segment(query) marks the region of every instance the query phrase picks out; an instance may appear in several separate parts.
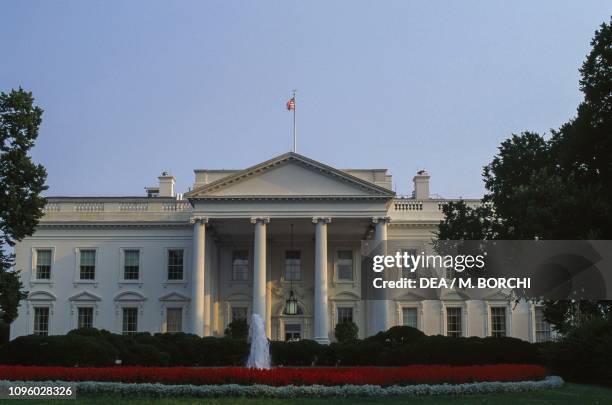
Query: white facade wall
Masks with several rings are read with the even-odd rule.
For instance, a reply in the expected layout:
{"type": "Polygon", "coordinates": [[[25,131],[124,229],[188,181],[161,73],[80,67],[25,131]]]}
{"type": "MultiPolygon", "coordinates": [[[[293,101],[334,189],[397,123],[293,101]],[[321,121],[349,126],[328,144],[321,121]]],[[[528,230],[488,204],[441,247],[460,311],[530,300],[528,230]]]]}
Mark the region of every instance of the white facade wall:
{"type": "Polygon", "coordinates": [[[64,334],[76,327],[78,306],[94,307],[94,327],[122,333],[122,307],[137,307],[139,332],[166,332],[166,309],[182,308],[182,323],[184,332],[191,332],[192,286],[194,255],[194,226],[189,219],[206,217],[207,225],[205,246],[202,335],[221,336],[231,320],[233,307],[247,308],[248,317],[253,309],[254,234],[249,218],[265,216],[269,222],[266,233],[266,293],[265,314],[268,337],[283,341],[288,325],[300,325],[302,338],[313,338],[315,321],[315,254],[316,241],[313,218],[328,217],[327,270],[328,304],[326,314],[331,341],[340,308],[350,308],[362,338],[370,334],[373,322],[384,310],[389,327],[403,324],[403,308],[416,308],[418,329],[430,335],[447,333],[447,308],[462,308],[462,335],[467,336],[487,336],[491,334],[490,319],[491,307],[500,306],[507,308],[507,335],[531,341],[535,339],[534,306],[526,303],[511,305],[503,292],[492,291],[490,295],[475,297],[456,291],[411,291],[384,306],[374,306],[361,299],[360,241],[373,235],[372,218],[385,218],[387,237],[396,246],[427,249],[440,220],[443,200],[396,198],[385,187],[392,182],[386,171],[351,170],[345,177],[341,172],[295,154],[287,154],[244,171],[197,171],[196,190],[185,195],[191,202],[169,198],[51,198],[37,232],[16,245],[16,263],[29,297],[22,302],[18,317],[11,326],[11,338],[33,333],[33,307],[44,306],[50,309],[49,334],[64,334]],[[78,280],[78,251],[83,248],[96,249],[96,279],[92,282],[78,280]],[[53,252],[51,280],[42,282],[34,279],[35,250],[48,247],[53,252]],[[140,249],[140,278],[136,281],[122,280],[124,249],[140,249]],[[183,281],[167,280],[167,251],[172,248],[184,249],[183,281]],[[301,251],[301,280],[285,281],[284,254],[289,249],[301,251]],[[337,273],[337,251],[348,249],[353,252],[354,280],[340,280],[337,273]],[[249,280],[232,280],[232,258],[234,250],[248,251],[249,280]],[[291,316],[282,313],[290,290],[294,291],[301,313],[291,316]],[[289,223],[297,223],[295,235],[288,237],[289,223]],[[247,173],[244,178],[235,178],[227,188],[222,181],[247,173]]]}

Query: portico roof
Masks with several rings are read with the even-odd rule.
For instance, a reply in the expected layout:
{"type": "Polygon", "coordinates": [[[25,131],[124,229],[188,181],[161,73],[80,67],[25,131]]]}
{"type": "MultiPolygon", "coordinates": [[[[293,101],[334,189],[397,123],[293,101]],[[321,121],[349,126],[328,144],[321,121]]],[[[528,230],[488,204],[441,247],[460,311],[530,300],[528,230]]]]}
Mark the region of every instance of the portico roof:
{"type": "Polygon", "coordinates": [[[198,187],[184,195],[186,199],[195,200],[208,199],[212,200],[225,199],[349,199],[391,199],[396,195],[393,191],[357,177],[294,152],[289,152],[202,186],[198,187]]]}

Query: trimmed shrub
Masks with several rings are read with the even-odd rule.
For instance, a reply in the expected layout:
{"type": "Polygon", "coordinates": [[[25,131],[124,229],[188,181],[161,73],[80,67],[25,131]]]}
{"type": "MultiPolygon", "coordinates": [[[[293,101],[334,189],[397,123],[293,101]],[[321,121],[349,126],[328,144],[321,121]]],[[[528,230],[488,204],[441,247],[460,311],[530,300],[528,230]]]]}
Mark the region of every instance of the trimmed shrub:
{"type": "Polygon", "coordinates": [[[302,340],[289,342],[275,341],[270,342],[270,348],[272,361],[275,366],[285,366],[289,365],[294,366],[310,366],[315,364],[319,364],[324,347],[313,340],[302,340]]]}
{"type": "Polygon", "coordinates": [[[229,323],[227,327],[224,332],[225,336],[231,338],[238,339],[247,340],[249,332],[249,326],[246,319],[238,319],[229,323]]]}
{"type": "Polygon", "coordinates": [[[358,326],[354,322],[350,321],[345,321],[337,324],[334,331],[335,337],[337,341],[341,343],[345,343],[357,340],[358,334],[358,326]]]}
{"type": "Polygon", "coordinates": [[[366,340],[380,343],[388,347],[396,347],[412,343],[425,336],[426,336],[421,330],[407,326],[395,326],[384,332],[380,332],[373,336],[366,338],[366,340]]]}
{"type": "Polygon", "coordinates": [[[596,319],[583,324],[571,331],[563,338],[557,342],[552,342],[542,345],[542,350],[547,361],[553,372],[558,374],[569,381],[596,384],[612,385],[612,337],[612,320],[596,319]]]}
{"type": "MultiPolygon", "coordinates": [[[[161,366],[244,366],[249,352],[249,344],[246,340],[227,337],[200,337],[190,334],[157,334],[141,333],[131,336],[115,334],[102,330],[85,329],[73,331],[63,336],[25,336],[17,338],[0,348],[0,364],[84,366],[97,366],[114,365],[117,359],[124,365],[161,366]]],[[[417,364],[476,365],[509,363],[518,364],[542,364],[540,346],[512,338],[453,338],[442,336],[426,336],[419,331],[408,327],[397,327],[363,340],[356,339],[325,345],[309,340],[294,342],[271,342],[272,364],[286,366],[401,366],[417,364]]],[[[588,358],[591,365],[604,368],[609,360],[609,340],[603,339],[596,341],[585,335],[581,341],[584,347],[583,352],[573,351],[573,360],[566,363],[558,361],[556,366],[571,369],[576,364],[586,364],[580,357],[588,358]]],[[[558,359],[563,356],[559,353],[551,357],[558,359]]],[[[569,346],[562,346],[564,351],[570,350],[569,346]]]]}

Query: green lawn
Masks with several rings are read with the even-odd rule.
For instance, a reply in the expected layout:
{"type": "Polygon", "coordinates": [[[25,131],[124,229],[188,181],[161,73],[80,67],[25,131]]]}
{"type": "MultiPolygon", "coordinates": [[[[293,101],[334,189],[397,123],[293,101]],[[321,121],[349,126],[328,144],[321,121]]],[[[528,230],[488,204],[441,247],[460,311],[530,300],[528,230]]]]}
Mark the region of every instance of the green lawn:
{"type": "MultiPolygon", "coordinates": [[[[550,404],[612,404],[612,388],[572,384],[566,384],[563,388],[555,390],[545,390],[533,392],[513,394],[498,394],[459,396],[399,397],[377,398],[329,398],[325,399],[303,398],[286,400],[272,399],[251,399],[239,397],[217,398],[190,398],[160,399],[148,397],[132,398],[109,396],[77,396],[77,400],[20,400],[19,403],[42,404],[109,404],[148,404],[152,402],[177,405],[202,403],[213,405],[273,405],[290,404],[319,405],[342,404],[348,405],[367,404],[404,404],[408,402],[418,404],[492,404],[497,405],[550,404]]],[[[15,400],[5,400],[0,403],[16,404],[15,400]]]]}

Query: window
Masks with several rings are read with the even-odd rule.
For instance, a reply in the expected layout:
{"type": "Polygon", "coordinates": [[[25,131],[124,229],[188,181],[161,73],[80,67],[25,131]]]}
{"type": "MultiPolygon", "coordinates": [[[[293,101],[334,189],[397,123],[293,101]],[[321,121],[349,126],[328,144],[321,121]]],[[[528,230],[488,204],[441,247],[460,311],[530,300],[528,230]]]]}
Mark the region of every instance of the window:
{"type": "Polygon", "coordinates": [[[491,307],[491,336],[498,337],[502,337],[506,336],[506,307],[491,307]]]}
{"type": "Polygon", "coordinates": [[[49,307],[34,307],[34,317],[33,334],[43,336],[47,336],[49,331],[49,307]]]}
{"type": "Polygon", "coordinates": [[[173,333],[182,332],[182,308],[167,308],[166,313],[166,328],[168,333],[173,333]]]}
{"type": "Polygon", "coordinates": [[[52,251],[49,249],[41,249],[36,251],[36,278],[40,280],[49,280],[51,277],[51,273],[52,251]]]}
{"type": "Polygon", "coordinates": [[[455,275],[455,270],[451,267],[447,267],[449,268],[445,268],[445,277],[447,280],[451,280],[455,278],[456,274],[455,275]]]}
{"type": "Polygon", "coordinates": [[[80,250],[80,271],[79,276],[80,280],[95,280],[95,269],[96,255],[96,251],[92,249],[86,250],[80,250]]]}
{"type": "Polygon", "coordinates": [[[402,267],[402,277],[405,278],[417,279],[417,274],[416,270],[412,272],[413,266],[413,261],[412,257],[417,255],[415,254],[417,254],[415,249],[402,249],[401,253],[403,258],[406,254],[408,256],[407,265],[402,267]]]}
{"type": "Polygon", "coordinates": [[[285,327],[285,341],[296,341],[301,339],[301,324],[286,324],[285,327]]]}
{"type": "Polygon", "coordinates": [[[123,307],[122,331],[123,335],[132,335],[137,332],[138,314],[138,308],[132,307],[123,307]]]}
{"type": "Polygon", "coordinates": [[[301,252],[298,250],[290,250],[285,252],[285,281],[301,281],[301,252]]]}
{"type": "Polygon", "coordinates": [[[78,310],[77,328],[93,328],[93,307],[79,307],[78,310]]]}
{"type": "Polygon", "coordinates": [[[232,267],[232,280],[237,281],[248,281],[249,265],[249,259],[247,250],[236,250],[233,252],[232,267]]]}
{"type": "Polygon", "coordinates": [[[140,250],[124,250],[124,280],[139,280],[139,268],[140,250]]]}
{"type": "Polygon", "coordinates": [[[232,311],[231,316],[232,321],[241,320],[246,320],[247,318],[247,307],[232,307],[232,311]]]}
{"type": "Polygon", "coordinates": [[[168,276],[167,274],[168,280],[183,280],[183,262],[184,258],[183,249],[169,249],[168,252],[168,276]]]}
{"type": "Polygon", "coordinates": [[[337,253],[337,276],[338,280],[349,281],[353,281],[353,252],[350,250],[338,250],[337,253]]]}
{"type": "Polygon", "coordinates": [[[535,334],[536,342],[546,342],[552,340],[551,331],[551,323],[547,322],[544,316],[543,309],[541,308],[535,308],[535,334]]]}
{"type": "Polygon", "coordinates": [[[447,336],[452,337],[462,337],[462,308],[458,307],[446,307],[447,317],[447,336]]]}
{"type": "Polygon", "coordinates": [[[402,309],[403,325],[405,326],[409,326],[414,328],[418,328],[417,315],[417,308],[407,307],[406,307],[402,309]]]}
{"type": "Polygon", "coordinates": [[[338,323],[347,322],[353,322],[353,308],[347,307],[340,307],[337,309],[338,315],[338,323]]]}

